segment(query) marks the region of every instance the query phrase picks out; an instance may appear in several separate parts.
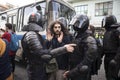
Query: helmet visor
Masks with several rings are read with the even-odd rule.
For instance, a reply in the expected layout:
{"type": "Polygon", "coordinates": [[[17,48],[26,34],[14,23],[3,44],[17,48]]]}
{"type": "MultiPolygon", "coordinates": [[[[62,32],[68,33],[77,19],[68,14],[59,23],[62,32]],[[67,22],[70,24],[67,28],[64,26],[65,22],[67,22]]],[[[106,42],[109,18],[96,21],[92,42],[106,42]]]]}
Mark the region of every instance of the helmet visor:
{"type": "Polygon", "coordinates": [[[84,18],[83,20],[82,18],[79,23],[78,28],[82,28],[82,26],[85,22],[84,18]]]}
{"type": "Polygon", "coordinates": [[[70,22],[69,25],[73,26],[76,22],[77,20],[77,18],[73,18],[70,22]]]}

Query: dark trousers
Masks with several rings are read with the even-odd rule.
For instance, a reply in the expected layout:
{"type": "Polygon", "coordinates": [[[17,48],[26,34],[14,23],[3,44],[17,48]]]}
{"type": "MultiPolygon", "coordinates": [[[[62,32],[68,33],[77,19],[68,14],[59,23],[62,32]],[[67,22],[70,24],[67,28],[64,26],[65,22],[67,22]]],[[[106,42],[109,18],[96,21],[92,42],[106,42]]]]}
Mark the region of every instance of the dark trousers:
{"type": "Polygon", "coordinates": [[[106,75],[106,79],[109,80],[119,80],[117,76],[116,78],[111,76],[112,73],[109,69],[110,65],[109,67],[110,60],[111,62],[112,58],[113,60],[115,55],[113,54],[109,54],[105,55],[104,63],[104,67],[106,75]]]}
{"type": "Polygon", "coordinates": [[[28,64],[27,66],[28,80],[47,80],[47,78],[48,80],[47,75],[45,71],[45,68],[43,64],[39,65],[35,64],[34,65],[32,64],[28,64]]]}
{"type": "MultiPolygon", "coordinates": [[[[91,69],[87,68],[89,69],[84,72],[84,70],[82,70],[82,67],[85,67],[83,66],[82,65],[81,69],[79,73],[80,74],[73,77],[69,79],[72,80],[91,80],[91,69]]],[[[71,69],[72,69],[77,65],[71,65],[71,69]]]]}
{"type": "Polygon", "coordinates": [[[89,74],[77,76],[73,78],[69,79],[72,80],[91,80],[91,77],[90,72],[89,74]]]}
{"type": "Polygon", "coordinates": [[[10,57],[10,61],[12,69],[12,72],[16,71],[15,70],[15,55],[11,55],[10,57]]]}

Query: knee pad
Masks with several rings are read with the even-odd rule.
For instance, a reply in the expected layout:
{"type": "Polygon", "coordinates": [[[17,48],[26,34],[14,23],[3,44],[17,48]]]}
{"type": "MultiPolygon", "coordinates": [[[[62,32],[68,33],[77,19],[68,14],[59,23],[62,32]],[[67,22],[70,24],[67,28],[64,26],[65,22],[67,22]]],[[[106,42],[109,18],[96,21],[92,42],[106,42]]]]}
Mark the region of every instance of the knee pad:
{"type": "Polygon", "coordinates": [[[111,60],[110,63],[112,65],[117,65],[117,62],[115,60],[111,60]]]}
{"type": "Polygon", "coordinates": [[[109,68],[114,70],[115,69],[117,68],[117,62],[115,60],[111,60],[109,64],[109,68]]]}

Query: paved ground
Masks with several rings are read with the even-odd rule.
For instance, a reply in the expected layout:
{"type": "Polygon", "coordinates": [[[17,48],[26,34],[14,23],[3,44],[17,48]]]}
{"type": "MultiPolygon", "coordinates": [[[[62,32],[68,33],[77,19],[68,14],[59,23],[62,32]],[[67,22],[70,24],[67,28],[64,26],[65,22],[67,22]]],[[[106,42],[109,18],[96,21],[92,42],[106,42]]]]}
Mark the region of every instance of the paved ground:
{"type": "Polygon", "coordinates": [[[106,80],[105,77],[104,67],[103,62],[99,71],[98,75],[96,75],[92,76],[92,80],[106,80]]]}
{"type": "Polygon", "coordinates": [[[19,64],[21,63],[16,62],[15,74],[14,75],[14,80],[28,80],[27,76],[26,67],[24,64],[19,64]]]}
{"type": "MultiPolygon", "coordinates": [[[[26,69],[24,65],[22,64],[16,63],[15,75],[15,79],[13,80],[28,80],[27,75],[26,69]]],[[[99,71],[99,74],[94,76],[92,76],[92,80],[106,80],[105,77],[103,65],[102,63],[101,68],[99,71]]]]}

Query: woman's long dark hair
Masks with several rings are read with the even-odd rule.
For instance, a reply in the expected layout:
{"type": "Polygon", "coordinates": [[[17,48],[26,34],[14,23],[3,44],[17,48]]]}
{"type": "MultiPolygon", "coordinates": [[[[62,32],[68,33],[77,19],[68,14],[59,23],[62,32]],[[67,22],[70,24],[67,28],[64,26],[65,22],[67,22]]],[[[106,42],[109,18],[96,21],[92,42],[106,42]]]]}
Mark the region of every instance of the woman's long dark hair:
{"type": "Polygon", "coordinates": [[[66,25],[65,27],[60,21],[55,21],[51,23],[49,27],[49,28],[51,32],[51,34],[54,34],[54,30],[53,29],[55,24],[60,24],[61,26],[61,31],[62,31],[64,35],[69,35],[70,34],[67,28],[66,29],[66,25]]]}

